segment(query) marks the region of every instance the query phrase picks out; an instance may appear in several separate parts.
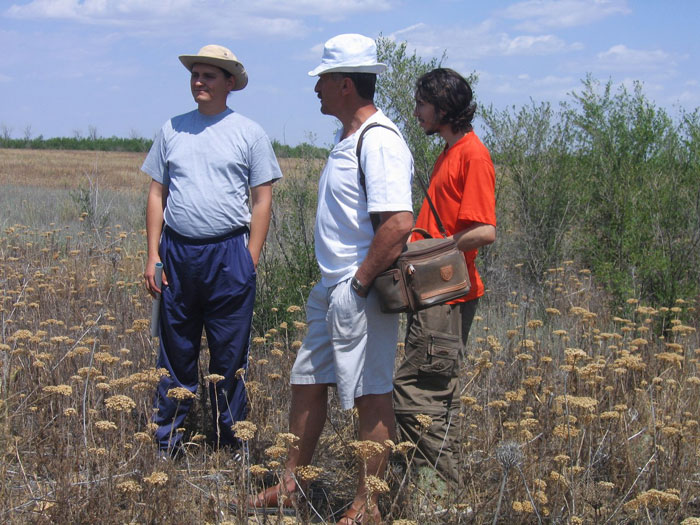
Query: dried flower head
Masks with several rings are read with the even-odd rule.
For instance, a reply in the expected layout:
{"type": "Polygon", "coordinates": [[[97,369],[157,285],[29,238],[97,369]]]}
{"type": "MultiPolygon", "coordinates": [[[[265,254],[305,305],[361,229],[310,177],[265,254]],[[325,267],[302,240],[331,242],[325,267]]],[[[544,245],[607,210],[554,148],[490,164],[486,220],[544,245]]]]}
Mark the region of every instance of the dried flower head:
{"type": "Polygon", "coordinates": [[[210,374],[206,376],[205,375],[204,379],[209,382],[216,384],[220,381],[224,380],[226,378],[222,375],[216,374],[210,374]]]}
{"type": "Polygon", "coordinates": [[[281,446],[275,445],[268,448],[264,450],[265,455],[269,457],[274,459],[278,459],[286,456],[287,452],[287,448],[281,446]]]}
{"type": "Polygon", "coordinates": [[[72,387],[69,385],[61,384],[63,385],[47,386],[43,388],[43,392],[50,394],[56,394],[64,396],[70,396],[72,393],[72,387]]]}
{"type": "Polygon", "coordinates": [[[139,483],[133,480],[127,480],[116,485],[117,490],[123,493],[128,494],[136,494],[141,492],[142,488],[139,483]]]}
{"type": "Polygon", "coordinates": [[[378,477],[373,475],[368,475],[365,480],[365,485],[370,495],[375,494],[383,494],[389,492],[389,486],[385,481],[378,477]]]}
{"type": "Polygon", "coordinates": [[[186,388],[182,387],[176,387],[169,390],[166,395],[171,398],[181,401],[196,398],[195,394],[186,388]]]}
{"type": "Polygon", "coordinates": [[[309,465],[304,466],[300,466],[295,469],[295,474],[300,480],[305,481],[312,481],[316,479],[320,476],[323,471],[321,467],[309,465]]]}
{"type": "Polygon", "coordinates": [[[95,427],[99,430],[104,432],[117,429],[117,425],[113,422],[106,420],[102,420],[95,423],[95,427]]]}
{"type": "Polygon", "coordinates": [[[415,416],[415,418],[419,425],[421,430],[424,431],[428,429],[432,426],[433,420],[429,415],[423,414],[419,414],[415,416]]]}
{"type": "Polygon", "coordinates": [[[257,429],[257,426],[253,423],[249,421],[238,421],[232,426],[232,430],[234,434],[234,436],[243,441],[247,441],[251,440],[254,436],[257,429]]]}
{"type": "Polygon", "coordinates": [[[159,486],[165,485],[169,479],[167,474],[164,472],[153,472],[150,476],[144,477],[144,481],[150,485],[159,486]]]}
{"type": "Polygon", "coordinates": [[[125,395],[115,395],[106,399],[105,402],[106,407],[112,410],[123,412],[130,412],[135,408],[136,404],[133,399],[125,395]]]}
{"type": "Polygon", "coordinates": [[[362,441],[354,441],[349,443],[350,447],[352,448],[355,455],[365,461],[368,459],[384,453],[386,449],[384,444],[376,441],[368,440],[364,440],[362,441]]]}
{"type": "Polygon", "coordinates": [[[257,464],[255,465],[251,465],[249,469],[250,474],[254,476],[263,476],[270,470],[262,465],[257,464]]]}
{"type": "Polygon", "coordinates": [[[149,443],[153,440],[150,434],[145,432],[136,432],[134,435],[134,440],[141,443],[149,443]]]}
{"type": "Polygon", "coordinates": [[[397,444],[393,447],[393,451],[405,455],[412,450],[416,448],[416,445],[413,443],[408,441],[404,441],[397,444]]]}
{"type": "Polygon", "coordinates": [[[290,446],[294,446],[298,442],[300,438],[292,433],[278,433],[276,437],[276,444],[279,446],[283,446],[287,447],[290,446]]]}

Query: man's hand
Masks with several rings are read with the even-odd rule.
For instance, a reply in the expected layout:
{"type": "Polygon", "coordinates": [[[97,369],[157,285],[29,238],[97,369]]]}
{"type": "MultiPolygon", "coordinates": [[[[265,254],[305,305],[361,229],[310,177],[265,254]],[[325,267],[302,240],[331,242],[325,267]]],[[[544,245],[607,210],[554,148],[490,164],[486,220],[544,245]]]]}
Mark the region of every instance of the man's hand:
{"type": "MultiPolygon", "coordinates": [[[[152,297],[155,297],[156,293],[161,293],[161,288],[157,286],[155,279],[156,269],[156,263],[160,262],[160,257],[152,261],[149,257],[143,276],[145,280],[145,287],[152,297]]],[[[167,287],[168,283],[167,279],[164,269],[162,275],[162,285],[167,287]]]]}

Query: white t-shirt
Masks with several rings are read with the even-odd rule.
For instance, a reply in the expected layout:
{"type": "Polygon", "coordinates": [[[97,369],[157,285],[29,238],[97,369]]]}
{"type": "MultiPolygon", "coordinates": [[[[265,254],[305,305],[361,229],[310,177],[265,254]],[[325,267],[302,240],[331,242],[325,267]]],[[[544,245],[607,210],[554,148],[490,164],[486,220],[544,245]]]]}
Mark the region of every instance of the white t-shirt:
{"type": "Polygon", "coordinates": [[[411,186],[413,171],[413,160],[410,152],[398,129],[379,109],[355,133],[341,141],[342,129],[338,132],[335,145],[330,154],[319,181],[318,204],[315,228],[315,252],[320,267],[323,286],[332,286],[352,276],[366,256],[374,235],[369,213],[396,211],[412,211],[411,186]],[[361,158],[367,190],[367,199],[360,183],[356,152],[357,140],[365,127],[374,122],[393,128],[396,132],[380,127],[369,130],[363,139],[361,158]]]}
{"type": "Polygon", "coordinates": [[[261,127],[253,121],[228,108],[215,116],[205,115],[196,110],[170,119],[160,130],[141,169],[155,180],[168,188],[167,204],[164,213],[165,223],[182,235],[193,238],[206,238],[220,236],[249,224],[251,216],[248,204],[249,188],[279,179],[282,175],[269,139],[261,127]]]}

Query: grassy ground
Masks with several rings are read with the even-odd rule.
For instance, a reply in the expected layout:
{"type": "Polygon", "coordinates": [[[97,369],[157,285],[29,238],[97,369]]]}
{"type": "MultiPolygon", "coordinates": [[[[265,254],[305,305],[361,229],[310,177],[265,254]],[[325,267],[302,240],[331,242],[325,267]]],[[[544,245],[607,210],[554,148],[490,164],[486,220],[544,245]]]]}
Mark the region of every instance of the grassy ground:
{"type": "MultiPolygon", "coordinates": [[[[186,453],[178,462],[158,459],[149,424],[152,394],[160,373],[154,369],[156,348],[149,334],[150,300],[142,286],[145,240],[142,217],[147,180],[137,171],[144,155],[0,150],[0,357],[2,365],[0,404],[0,521],[6,523],[246,523],[245,509],[229,504],[276,481],[284,460],[289,400],[288,374],[306,328],[303,311],[305,292],[291,275],[280,284],[255,311],[261,322],[252,343],[250,365],[246,378],[251,405],[249,455],[243,463],[234,462],[229,451],[215,451],[208,417],[206,340],[201,358],[201,388],[185,427],[186,453]]],[[[536,286],[524,277],[522,265],[508,250],[509,233],[504,231],[489,255],[486,276],[489,289],[479,307],[462,372],[460,490],[448,491],[437,481],[421,479],[401,468],[411,451],[397,445],[381,506],[388,523],[680,523],[700,514],[700,384],[697,298],[688,298],[669,309],[655,310],[631,300],[620,310],[608,311],[604,296],[587,271],[567,262],[549,270],[544,286],[536,286]]],[[[303,505],[296,518],[275,516],[249,518],[255,523],[329,522],[349,502],[358,461],[353,440],[356,418],[331,399],[328,423],[316,457],[309,505],[303,505]]],[[[314,187],[313,166],[284,164],[286,178],[276,188],[278,222],[270,238],[270,260],[295,252],[282,228],[305,204],[297,198],[314,187]]]]}

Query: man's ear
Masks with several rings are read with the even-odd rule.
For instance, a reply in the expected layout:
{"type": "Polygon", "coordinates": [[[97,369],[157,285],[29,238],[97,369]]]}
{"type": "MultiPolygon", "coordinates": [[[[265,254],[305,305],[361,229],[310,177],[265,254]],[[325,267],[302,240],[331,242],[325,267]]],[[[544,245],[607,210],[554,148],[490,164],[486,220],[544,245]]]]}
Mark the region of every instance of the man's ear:
{"type": "Polygon", "coordinates": [[[356,91],[356,88],[352,80],[348,77],[344,77],[342,78],[341,87],[341,93],[344,95],[349,94],[354,91],[356,91]]]}
{"type": "Polygon", "coordinates": [[[227,85],[229,88],[229,92],[233,91],[234,87],[235,89],[236,82],[235,78],[232,74],[227,80],[227,85]]]}

